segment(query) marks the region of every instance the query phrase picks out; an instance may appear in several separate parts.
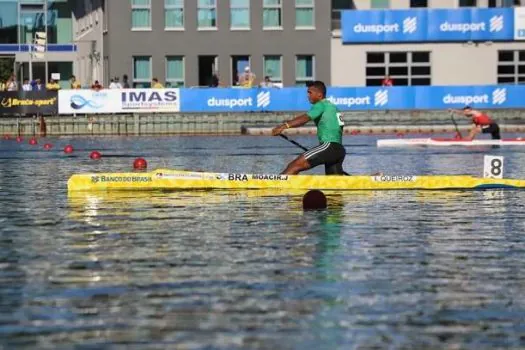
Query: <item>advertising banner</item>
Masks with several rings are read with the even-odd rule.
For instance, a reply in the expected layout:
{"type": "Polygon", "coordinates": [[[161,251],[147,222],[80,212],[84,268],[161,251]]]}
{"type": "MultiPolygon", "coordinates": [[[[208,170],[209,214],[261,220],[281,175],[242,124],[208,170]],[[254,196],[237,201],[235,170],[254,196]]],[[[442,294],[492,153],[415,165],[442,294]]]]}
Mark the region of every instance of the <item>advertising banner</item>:
{"type": "Polygon", "coordinates": [[[29,114],[39,114],[43,115],[56,114],[58,110],[58,98],[56,91],[18,91],[16,92],[0,92],[0,114],[5,115],[20,114],[24,115],[29,114]]]}
{"type": "Polygon", "coordinates": [[[519,35],[524,34],[523,30],[525,25],[520,16],[524,8],[476,8],[442,9],[384,10],[347,10],[342,12],[342,39],[345,44],[384,42],[392,43],[407,42],[454,42],[477,41],[502,41],[525,40],[519,35]]]}
{"type": "Polygon", "coordinates": [[[180,89],[110,89],[97,91],[93,90],[65,90],[59,91],[59,97],[58,110],[60,114],[74,114],[119,113],[176,112],[180,112],[180,89]]]}

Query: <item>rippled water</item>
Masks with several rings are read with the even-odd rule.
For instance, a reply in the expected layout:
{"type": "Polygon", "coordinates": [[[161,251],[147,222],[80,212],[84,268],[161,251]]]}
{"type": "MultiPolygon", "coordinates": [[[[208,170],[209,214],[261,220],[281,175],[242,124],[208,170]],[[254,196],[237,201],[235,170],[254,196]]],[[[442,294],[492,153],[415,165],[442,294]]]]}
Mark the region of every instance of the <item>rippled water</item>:
{"type": "MultiPolygon", "coordinates": [[[[278,137],[173,137],[157,138],[54,139],[55,148],[49,152],[37,147],[5,141],[0,142],[0,348],[79,349],[462,349],[525,349],[525,191],[408,191],[329,193],[329,210],[322,212],[302,212],[301,193],[191,191],[67,196],[66,182],[71,173],[89,171],[128,171],[135,156],[145,156],[151,168],[162,167],[240,172],[279,172],[298,150],[278,137]],[[100,162],[88,159],[89,151],[97,149],[105,156],[100,162]],[[62,148],[70,142],[77,150],[72,156],[63,155],[62,148]]],[[[373,137],[347,137],[346,171],[356,174],[383,171],[389,174],[481,174],[484,154],[505,155],[506,176],[524,178],[525,151],[518,148],[377,149],[373,137]]],[[[294,138],[305,145],[316,144],[313,137],[294,138]]]]}

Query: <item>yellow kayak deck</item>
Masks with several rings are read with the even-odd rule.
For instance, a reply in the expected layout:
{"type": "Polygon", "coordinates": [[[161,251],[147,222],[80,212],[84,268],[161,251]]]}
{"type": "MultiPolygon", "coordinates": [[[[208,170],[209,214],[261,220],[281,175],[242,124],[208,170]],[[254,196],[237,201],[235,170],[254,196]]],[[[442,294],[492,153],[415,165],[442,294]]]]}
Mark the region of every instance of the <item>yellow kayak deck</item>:
{"type": "Polygon", "coordinates": [[[97,173],[75,174],[68,179],[68,192],[87,191],[126,191],[135,190],[140,191],[163,190],[198,189],[273,189],[306,190],[312,189],[349,191],[354,190],[409,190],[413,189],[426,190],[467,189],[525,188],[525,180],[513,179],[501,179],[483,178],[464,175],[437,175],[427,176],[405,175],[385,175],[371,176],[365,175],[345,176],[305,175],[248,174],[194,172],[163,169],[159,169],[149,172],[108,173],[97,173]]]}

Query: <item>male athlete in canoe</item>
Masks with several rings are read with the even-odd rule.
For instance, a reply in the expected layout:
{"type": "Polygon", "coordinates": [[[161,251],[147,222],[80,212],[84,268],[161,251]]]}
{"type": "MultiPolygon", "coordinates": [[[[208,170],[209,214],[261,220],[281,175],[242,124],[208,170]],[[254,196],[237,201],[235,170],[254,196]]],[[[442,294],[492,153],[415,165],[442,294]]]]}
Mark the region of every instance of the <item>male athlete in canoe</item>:
{"type": "Polygon", "coordinates": [[[344,175],[342,164],[346,155],[345,149],[342,143],[342,136],[344,123],[336,106],[326,99],[326,87],[324,83],[320,81],[315,81],[307,84],[308,88],[307,92],[309,101],[312,105],[310,110],[305,114],[299,116],[276,127],[272,131],[272,135],[277,136],[287,129],[301,126],[313,120],[317,128],[317,133],[320,144],[302,154],[289,164],[282,174],[293,175],[318,166],[324,163],[326,175],[344,175]]]}
{"type": "Polygon", "coordinates": [[[479,111],[473,109],[469,106],[465,106],[462,111],[454,110],[449,110],[452,112],[464,115],[465,116],[471,118],[474,125],[471,130],[467,138],[470,140],[473,140],[475,136],[481,132],[485,134],[490,133],[493,139],[501,139],[500,133],[500,129],[497,123],[492,120],[488,115],[479,111]]]}

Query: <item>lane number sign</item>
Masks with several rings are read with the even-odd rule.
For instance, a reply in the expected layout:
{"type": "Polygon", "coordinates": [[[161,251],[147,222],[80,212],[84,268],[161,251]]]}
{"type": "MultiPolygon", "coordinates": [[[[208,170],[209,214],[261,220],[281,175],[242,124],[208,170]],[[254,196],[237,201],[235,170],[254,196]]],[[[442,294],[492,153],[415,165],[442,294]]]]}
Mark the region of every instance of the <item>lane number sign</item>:
{"type": "Polygon", "coordinates": [[[484,160],[484,178],[493,178],[502,179],[503,177],[504,161],[504,157],[498,156],[493,156],[485,155],[484,160]]]}

